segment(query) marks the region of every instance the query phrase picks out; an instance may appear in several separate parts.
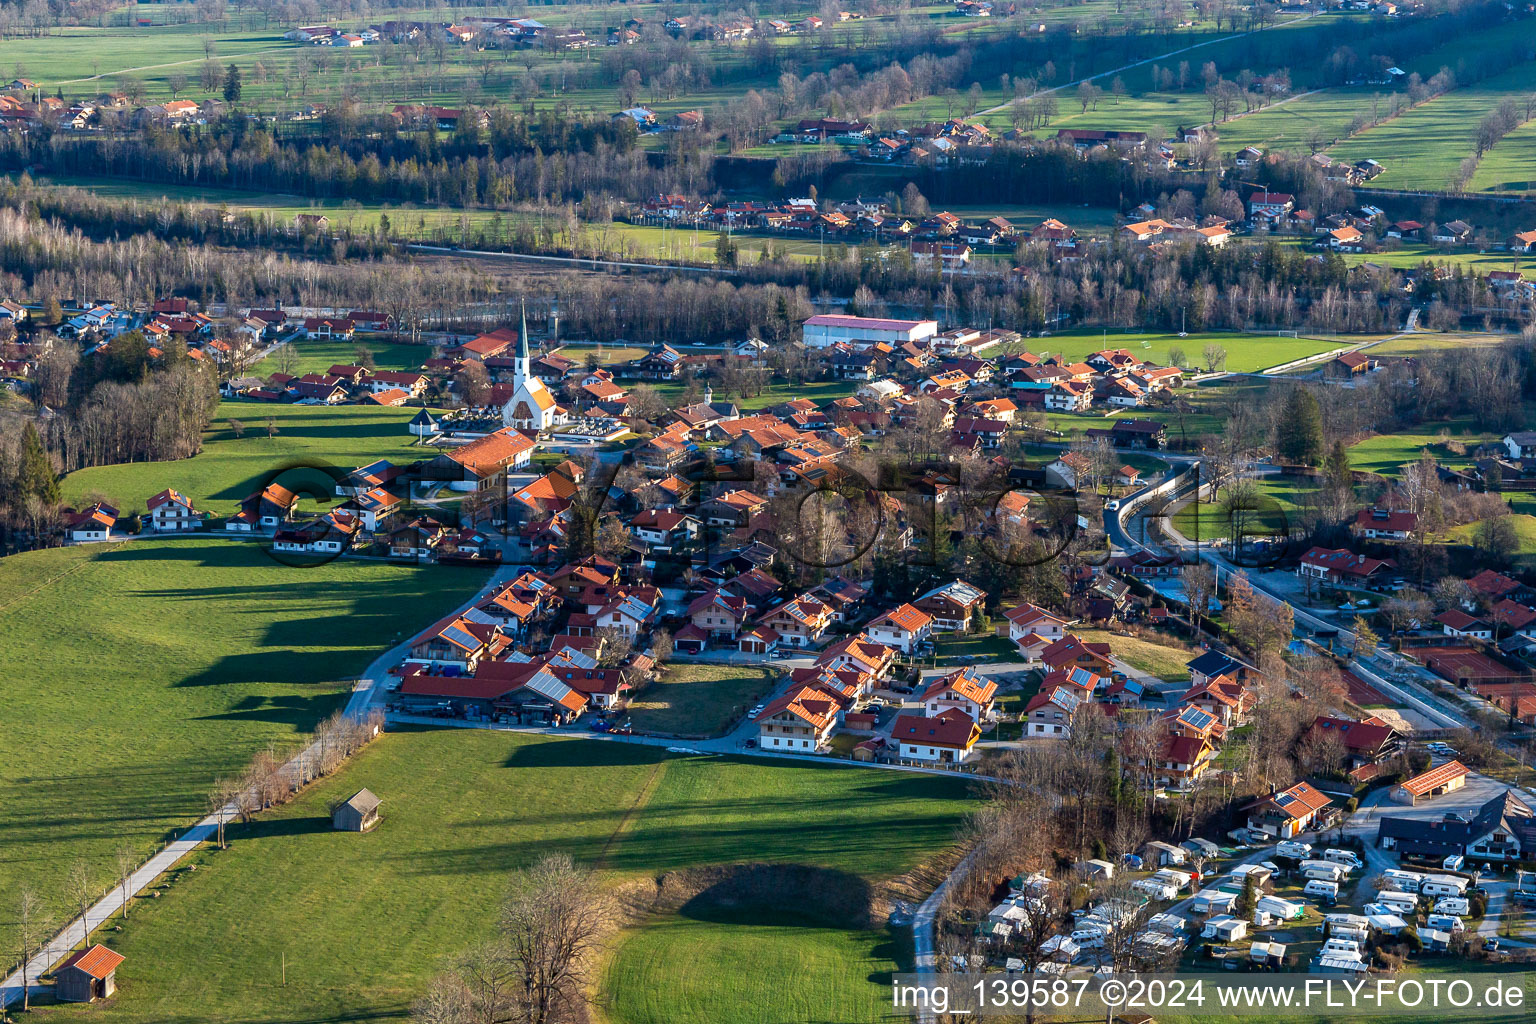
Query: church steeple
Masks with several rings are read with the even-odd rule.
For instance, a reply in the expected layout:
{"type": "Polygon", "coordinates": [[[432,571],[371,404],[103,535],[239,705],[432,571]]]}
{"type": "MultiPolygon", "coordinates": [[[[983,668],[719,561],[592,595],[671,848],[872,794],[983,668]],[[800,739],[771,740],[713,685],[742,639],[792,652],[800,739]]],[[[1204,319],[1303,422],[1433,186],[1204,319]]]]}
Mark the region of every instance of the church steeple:
{"type": "Polygon", "coordinates": [[[519,388],[526,382],[530,375],[530,364],[531,360],[528,342],[528,334],[526,316],[526,300],[522,304],[518,348],[514,370],[514,385],[519,388]]]}

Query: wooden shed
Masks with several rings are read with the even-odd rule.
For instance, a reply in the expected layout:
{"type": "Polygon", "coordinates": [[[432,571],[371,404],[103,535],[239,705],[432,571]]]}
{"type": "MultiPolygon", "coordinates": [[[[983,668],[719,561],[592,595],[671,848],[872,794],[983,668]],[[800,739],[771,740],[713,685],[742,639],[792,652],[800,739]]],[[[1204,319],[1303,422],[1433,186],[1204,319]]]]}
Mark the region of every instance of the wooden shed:
{"type": "Polygon", "coordinates": [[[333,812],[333,827],[337,830],[364,832],[369,830],[379,822],[380,799],[369,790],[365,788],[360,790],[346,801],[336,807],[333,812]]]}
{"type": "Polygon", "coordinates": [[[71,956],[54,972],[56,1000],[68,1002],[91,1002],[99,998],[110,998],[115,992],[115,971],[125,958],[120,954],[98,943],[71,956]]]}

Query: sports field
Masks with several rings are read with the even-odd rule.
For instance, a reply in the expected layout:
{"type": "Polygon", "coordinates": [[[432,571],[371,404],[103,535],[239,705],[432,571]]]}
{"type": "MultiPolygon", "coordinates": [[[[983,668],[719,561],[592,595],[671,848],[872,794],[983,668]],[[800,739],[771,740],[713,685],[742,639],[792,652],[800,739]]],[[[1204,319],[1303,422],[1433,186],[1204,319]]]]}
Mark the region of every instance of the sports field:
{"type": "MultiPolygon", "coordinates": [[[[451,729],[393,732],[362,753],[347,770],[235,835],[231,851],[198,855],[199,870],[180,874],[159,900],[144,901],[112,945],[127,956],[112,1016],[133,1024],[371,1020],[401,1016],[432,974],[458,952],[489,933],[506,873],[549,852],[562,851],[612,872],[607,878],[648,878],[675,868],[739,862],[788,862],[883,878],[906,871],[949,845],[968,805],[963,781],[856,768],[674,757],[656,747],[451,729]],[[366,836],[332,831],[326,807],[365,785],[382,799],[383,823],[366,836]]],[[[686,990],[650,992],[654,1012],[687,1014],[703,1004],[723,1020],[796,1018],[776,1015],[813,1005],[795,982],[776,993],[764,985],[742,986],[734,975],[693,971],[686,990]]],[[[821,965],[823,979],[844,978],[846,1006],[868,1005],[857,993],[871,973],[895,970],[895,951],[867,934],[805,928],[803,947],[837,959],[821,965]]],[[[763,948],[793,957],[792,932],[777,924],[761,929],[749,918],[714,947],[722,959],[763,948]]],[[[60,1020],[87,1019],[93,1009],[59,1010],[60,1020]]],[[[664,921],[659,947],[676,949],[674,935],[664,921]]]]}
{"type": "MultiPolygon", "coordinates": [[[[67,903],[62,884],[77,857],[85,861],[97,886],[110,884],[116,851],[125,845],[141,858],[206,812],[205,798],[216,776],[242,768],[256,750],[272,743],[285,750],[344,701],[349,683],[384,647],[463,600],[485,581],[482,572],[340,561],[306,571],[282,566],[265,557],[254,544],[214,539],[146,540],[25,553],[0,560],[0,607],[6,627],[8,671],[0,682],[0,701],[14,712],[0,717],[0,892],[30,884],[57,909],[67,903]]],[[[0,914],[0,949],[12,950],[10,908],[0,914]]]]}
{"type": "Polygon", "coordinates": [[[169,486],[190,497],[197,509],[227,516],[237,511],[241,502],[286,467],[298,464],[336,467],[343,472],[382,458],[408,464],[431,453],[414,445],[415,439],[405,428],[417,410],[404,407],[352,406],[308,406],[238,400],[222,401],[206,435],[204,451],[186,460],[156,463],[134,463],[90,468],[69,474],[61,483],[66,501],[77,503],[103,498],[115,504],[122,513],[143,509],[145,500],[169,486]],[[242,424],[238,438],[229,420],[242,424]],[[278,433],[268,436],[269,418],[278,433]]]}

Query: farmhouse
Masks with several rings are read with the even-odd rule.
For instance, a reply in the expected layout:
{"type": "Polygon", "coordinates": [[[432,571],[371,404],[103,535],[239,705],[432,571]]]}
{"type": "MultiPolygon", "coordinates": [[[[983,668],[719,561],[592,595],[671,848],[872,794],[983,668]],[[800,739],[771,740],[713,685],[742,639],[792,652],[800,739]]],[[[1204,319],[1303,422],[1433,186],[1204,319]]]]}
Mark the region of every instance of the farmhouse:
{"type": "Polygon", "coordinates": [[[1288,839],[1310,828],[1317,817],[1330,803],[1330,798],[1307,783],[1301,782],[1283,791],[1271,794],[1254,803],[1249,809],[1248,828],[1281,839],[1288,839]]]}
{"type": "Polygon", "coordinates": [[[522,469],[529,465],[536,442],[525,435],[509,428],[503,428],[458,448],[452,449],[438,456],[428,464],[427,473],[433,477],[462,485],[454,489],[473,490],[500,490],[508,471],[522,469]]]}
{"type": "Polygon", "coordinates": [[[1490,861],[1508,861],[1521,859],[1522,851],[1536,850],[1536,822],[1529,807],[1511,791],[1506,791],[1483,804],[1470,818],[1458,815],[1447,815],[1441,818],[1383,816],[1378,824],[1377,845],[1404,855],[1438,858],[1456,855],[1490,861]]]}

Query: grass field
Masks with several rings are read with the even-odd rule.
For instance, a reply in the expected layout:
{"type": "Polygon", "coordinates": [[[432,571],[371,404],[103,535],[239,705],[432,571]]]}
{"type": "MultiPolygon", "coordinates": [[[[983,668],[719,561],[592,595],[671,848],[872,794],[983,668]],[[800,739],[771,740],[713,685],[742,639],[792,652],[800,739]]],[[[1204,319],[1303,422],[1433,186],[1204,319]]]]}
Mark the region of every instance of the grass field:
{"type": "Polygon", "coordinates": [[[667,666],[662,679],[652,684],[631,706],[631,718],[638,731],[694,736],[719,734],[739,719],[771,689],[774,677],[771,671],[760,668],[675,662],[667,666]]]}
{"type": "Polygon", "coordinates": [[[889,980],[896,958],[893,941],[886,933],[834,930],[790,915],[753,910],[720,914],[707,920],[678,916],[667,917],[624,935],[602,980],[607,1002],[603,1010],[611,1024],[812,1024],[828,1021],[850,1024],[896,1019],[890,1005],[889,980]]]}
{"type": "Polygon", "coordinates": [[[1404,464],[1417,460],[1426,449],[1445,465],[1463,465],[1467,457],[1453,453],[1441,437],[1442,429],[1446,437],[1468,447],[1497,439],[1493,433],[1472,431],[1467,420],[1457,419],[1435,427],[1432,433],[1408,431],[1371,437],[1350,447],[1349,452],[1352,469],[1395,477],[1404,464]]]}
{"type": "MultiPolygon", "coordinates": [[[[400,1017],[427,979],[457,952],[489,933],[503,882],[509,871],[558,850],[623,877],[648,877],[673,868],[745,861],[794,862],[882,878],[906,871],[948,845],[967,805],[963,781],[860,769],[673,757],[655,747],[451,729],[391,733],[361,754],[347,770],[235,835],[230,852],[198,854],[199,871],[181,874],[160,899],[142,904],[111,944],[127,956],[112,1017],[135,1024],[358,1021],[400,1017]],[[332,832],[326,807],[365,785],[383,799],[383,823],[367,835],[332,832]],[[287,988],[280,984],[286,955],[287,988]]],[[[889,954],[870,947],[868,936],[806,931],[805,941],[877,970],[895,969],[889,954]]],[[[57,1010],[60,1020],[90,1019],[96,1011],[84,1007],[57,1010]]],[[[723,992],[710,1005],[740,989],[729,975],[715,978],[723,992]]],[[[745,926],[729,939],[752,943],[754,928],[745,926]]]]}
{"type": "MultiPolygon", "coordinates": [[[[1521,270],[1528,278],[1536,277],[1536,270],[1510,253],[1486,253],[1464,250],[1443,250],[1423,244],[1407,244],[1373,253],[1344,254],[1345,262],[1351,264],[1371,263],[1399,269],[1415,268],[1426,261],[1464,268],[1468,271],[1483,274],[1493,270],[1521,270]]],[[[1304,247],[1306,242],[1297,244],[1304,247]]]]}
{"type": "Polygon", "coordinates": [[[1204,350],[1207,344],[1221,345],[1227,352],[1225,369],[1236,372],[1254,372],[1341,347],[1363,339],[1327,339],[1227,332],[1191,333],[1182,339],[1175,333],[1089,330],[1054,333],[1047,336],[1025,339],[1021,346],[1038,355],[1061,355],[1070,360],[1079,360],[1104,348],[1126,348],[1139,358],[1166,365],[1170,348],[1183,349],[1185,366],[1204,365],[1204,350]]]}
{"type": "MultiPolygon", "coordinates": [[[[15,712],[0,717],[0,890],[11,892],[26,882],[58,908],[64,901],[62,883],[76,857],[84,859],[98,885],[109,884],[115,850],[125,844],[141,857],[205,812],[205,797],[215,777],[238,768],[270,741],[286,749],[344,700],[348,684],[385,646],[473,593],[485,578],[477,571],[340,562],[302,571],[271,562],[254,544],[210,539],[149,540],[27,553],[0,560],[0,604],[6,625],[8,671],[0,685],[0,698],[15,712]]],[[[12,950],[10,908],[0,914],[0,949],[12,950]]]]}
{"type": "Polygon", "coordinates": [[[62,482],[65,500],[77,503],[100,496],[114,502],[122,513],[143,509],[145,500],[171,486],[191,498],[198,510],[226,515],[237,511],[240,502],[285,467],[297,464],[329,465],[345,471],[381,458],[409,464],[426,455],[405,428],[416,409],[367,406],[306,406],[233,400],[222,402],[206,435],[204,451],[189,459],[159,463],[135,463],[91,468],[70,473],[62,482]],[[236,438],[228,420],[244,423],[243,436],[236,438]],[[267,419],[273,419],[279,433],[268,437],[267,419]]]}
{"type": "Polygon", "coordinates": [[[252,375],[264,377],[280,371],[281,354],[291,347],[292,365],[285,371],[295,377],[310,373],[325,373],[333,365],[348,365],[357,363],[359,348],[365,348],[372,354],[375,370],[414,370],[433,355],[433,347],[426,345],[400,344],[358,336],[356,340],[332,342],[305,339],[293,342],[253,365],[249,371],[252,375]]]}
{"type": "MultiPolygon", "coordinates": [[[[770,385],[760,393],[751,397],[727,396],[721,392],[716,394],[717,400],[729,400],[743,411],[764,409],[801,398],[808,398],[820,404],[851,395],[857,388],[856,381],[827,381],[792,384],[782,380],[770,385]]],[[[687,391],[687,384],[673,382],[655,383],[645,382],[656,390],[660,396],[671,402],[680,403],[687,391]]],[[[695,391],[702,401],[703,382],[698,382],[695,391]]]]}
{"type": "Polygon", "coordinates": [[[1371,182],[1375,187],[1439,189],[1446,187],[1455,176],[1461,161],[1472,154],[1479,122],[1505,98],[1518,99],[1530,90],[1531,66],[1518,66],[1468,88],[1458,89],[1424,103],[1387,122],[1363,132],[1328,150],[1332,156],[1353,162],[1373,158],[1386,166],[1387,170],[1371,182]]]}
{"type": "Polygon", "coordinates": [[[1507,135],[1482,157],[1470,186],[1473,191],[1529,191],[1536,187],[1536,119],[1525,123],[1507,135]]]}
{"type": "Polygon", "coordinates": [[[1189,676],[1187,662],[1199,653],[1172,641],[1158,642],[1143,638],[1119,635],[1106,630],[1087,629],[1073,631],[1086,642],[1108,642],[1113,655],[1132,667],[1164,680],[1172,681],[1187,680],[1189,676]]]}

